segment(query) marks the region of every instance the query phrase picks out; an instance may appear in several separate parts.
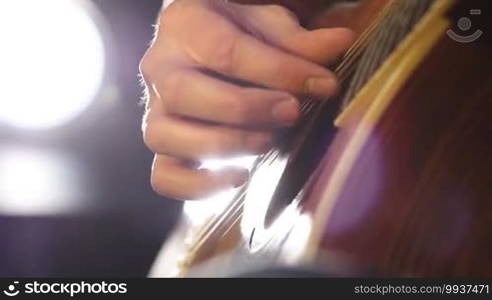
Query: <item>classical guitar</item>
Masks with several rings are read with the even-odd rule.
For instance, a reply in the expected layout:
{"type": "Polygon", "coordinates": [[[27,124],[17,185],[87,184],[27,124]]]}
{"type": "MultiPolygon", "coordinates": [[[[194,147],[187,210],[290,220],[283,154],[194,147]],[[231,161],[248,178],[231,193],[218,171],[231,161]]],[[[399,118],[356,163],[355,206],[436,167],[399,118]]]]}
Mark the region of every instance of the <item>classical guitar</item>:
{"type": "Polygon", "coordinates": [[[269,152],[254,159],[251,165],[253,175],[248,183],[220,206],[217,199],[198,204],[187,204],[186,211],[197,205],[203,220],[185,218],[161,255],[152,276],[228,276],[265,266],[288,266],[355,276],[369,270],[383,276],[446,276],[455,277],[492,276],[492,67],[491,18],[486,18],[488,1],[422,0],[389,0],[385,1],[366,1],[367,17],[356,20],[360,30],[356,42],[334,68],[343,86],[339,95],[325,101],[303,100],[303,120],[293,129],[278,134],[278,142],[269,152]]]}

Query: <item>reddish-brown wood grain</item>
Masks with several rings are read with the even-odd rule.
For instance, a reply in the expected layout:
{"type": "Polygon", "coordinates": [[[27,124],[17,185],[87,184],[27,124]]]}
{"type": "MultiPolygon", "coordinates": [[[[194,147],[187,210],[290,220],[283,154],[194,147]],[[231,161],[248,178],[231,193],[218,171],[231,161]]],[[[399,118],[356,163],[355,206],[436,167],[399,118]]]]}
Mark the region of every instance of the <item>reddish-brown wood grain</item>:
{"type": "MultiPolygon", "coordinates": [[[[322,252],[342,255],[350,258],[355,265],[375,268],[386,274],[418,276],[492,276],[492,268],[492,61],[489,56],[492,48],[486,41],[464,44],[453,41],[446,36],[411,78],[380,121],[360,155],[325,226],[321,248],[322,252]]],[[[331,166],[344,146],[344,138],[339,138],[328,154],[327,164],[316,185],[330,179],[331,166]]],[[[320,191],[314,191],[306,207],[311,210],[316,209],[320,191]]]]}

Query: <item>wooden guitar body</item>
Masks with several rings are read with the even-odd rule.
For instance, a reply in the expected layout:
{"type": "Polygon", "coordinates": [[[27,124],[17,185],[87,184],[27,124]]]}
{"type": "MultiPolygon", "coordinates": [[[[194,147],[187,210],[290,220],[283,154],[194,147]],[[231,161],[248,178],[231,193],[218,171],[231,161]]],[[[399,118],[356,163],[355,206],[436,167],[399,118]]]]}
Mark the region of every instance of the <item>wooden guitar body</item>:
{"type": "Polygon", "coordinates": [[[492,65],[490,44],[459,44],[444,35],[418,68],[396,94],[386,110],[377,121],[354,159],[354,164],[345,176],[342,186],[331,189],[326,183],[345,171],[346,166],[339,166],[341,156],[348,151],[359,124],[346,123],[339,133],[339,137],[324,162],[323,171],[306,205],[315,216],[323,201],[328,202],[316,221],[320,235],[313,246],[326,253],[339,253],[357,266],[374,267],[384,274],[419,276],[448,276],[475,277],[492,275],[492,141],[492,65]],[[341,173],[333,172],[337,167],[341,173]]]}
{"type": "MultiPolygon", "coordinates": [[[[293,161],[293,153],[279,154],[260,166],[256,165],[251,181],[235,199],[204,222],[193,227],[182,222],[181,231],[161,256],[161,260],[175,261],[169,256],[172,248],[183,257],[172,272],[156,265],[152,275],[225,276],[251,272],[257,267],[280,266],[308,268],[327,275],[344,276],[390,276],[467,277],[492,276],[492,45],[490,37],[492,26],[486,22],[477,23],[486,34],[474,42],[460,42],[452,39],[447,33],[459,19],[474,9],[485,9],[487,1],[464,1],[436,0],[419,22],[357,93],[341,113],[327,110],[326,115],[334,115],[305,143],[308,148],[310,141],[324,145],[308,155],[312,158],[293,161]]],[[[374,1],[384,7],[388,1],[374,1]]]]}

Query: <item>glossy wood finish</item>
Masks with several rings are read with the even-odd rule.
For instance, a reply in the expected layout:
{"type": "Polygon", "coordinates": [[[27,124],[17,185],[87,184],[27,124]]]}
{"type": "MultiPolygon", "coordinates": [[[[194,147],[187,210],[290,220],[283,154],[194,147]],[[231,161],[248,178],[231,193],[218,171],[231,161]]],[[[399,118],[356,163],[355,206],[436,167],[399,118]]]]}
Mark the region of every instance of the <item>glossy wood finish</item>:
{"type": "MultiPolygon", "coordinates": [[[[294,227],[287,240],[294,244],[303,244],[306,233],[294,234],[295,230],[305,231],[316,230],[321,232],[321,240],[305,254],[318,268],[326,260],[328,268],[348,264],[358,269],[370,269],[383,276],[492,276],[492,58],[491,25],[485,21],[477,24],[488,33],[477,42],[466,44],[456,42],[444,36],[394,99],[358,155],[357,162],[343,185],[341,194],[336,198],[329,217],[313,223],[314,227],[298,226],[298,220],[292,220],[294,227]]],[[[279,252],[292,252],[284,243],[271,242],[261,253],[254,253],[249,246],[253,237],[241,234],[237,224],[226,224],[222,227],[229,230],[216,232],[199,248],[182,269],[196,266],[227,253],[244,252],[274,261],[279,252]]],[[[341,128],[320,165],[314,181],[308,188],[307,197],[299,204],[304,217],[313,217],[319,212],[323,193],[332,180],[333,171],[352,138],[354,130],[359,124],[355,123],[341,128]]],[[[460,7],[448,16],[455,22],[473,6],[485,6],[487,1],[461,1],[460,7]]],[[[374,15],[374,10],[367,10],[367,23],[374,15]]],[[[345,269],[338,273],[354,276],[361,273],[352,273],[345,269]]],[[[278,232],[276,240],[283,240],[286,232],[278,232]]],[[[372,6],[384,3],[374,0],[372,6]]],[[[258,222],[257,227],[262,227],[264,222],[258,222]]],[[[352,28],[364,28],[361,24],[352,28]]],[[[306,262],[301,258],[298,263],[306,262]]]]}
{"type": "MultiPolygon", "coordinates": [[[[445,36],[397,96],[371,135],[344,185],[342,193],[336,202],[330,217],[325,223],[319,251],[321,256],[326,255],[343,257],[359,267],[377,269],[379,274],[414,276],[492,276],[492,61],[490,57],[492,50],[489,36],[485,36],[479,41],[467,44],[458,43],[445,36]]],[[[310,198],[306,206],[307,210],[313,212],[317,209],[321,187],[330,179],[331,166],[336,163],[337,155],[344,151],[345,142],[350,139],[351,128],[344,128],[325,159],[324,171],[317,183],[318,189],[310,198]]],[[[487,25],[482,30],[492,32],[492,27],[487,25]]],[[[455,17],[466,12],[467,6],[464,11],[454,13],[455,17]]]]}
{"type": "Polygon", "coordinates": [[[335,3],[329,9],[322,11],[310,22],[309,27],[314,28],[318,28],[323,27],[327,28],[336,27],[346,27],[350,28],[359,36],[377,16],[385,6],[395,0],[366,0],[364,1],[335,3]]]}

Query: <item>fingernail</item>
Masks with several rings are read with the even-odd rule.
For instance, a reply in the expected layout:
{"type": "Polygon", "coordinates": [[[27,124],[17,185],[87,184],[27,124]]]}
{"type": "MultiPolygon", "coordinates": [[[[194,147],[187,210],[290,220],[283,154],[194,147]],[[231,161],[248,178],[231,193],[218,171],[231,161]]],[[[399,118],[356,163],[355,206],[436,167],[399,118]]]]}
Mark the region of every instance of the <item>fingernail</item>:
{"type": "Polygon", "coordinates": [[[293,124],[298,119],[300,114],[298,101],[294,98],[289,98],[291,99],[281,101],[273,107],[272,115],[275,120],[283,124],[293,124]]]}
{"type": "Polygon", "coordinates": [[[335,79],[334,78],[324,77],[314,77],[307,79],[305,85],[305,89],[308,94],[319,96],[328,96],[332,95],[335,91],[337,87],[337,83],[335,79]]]}

